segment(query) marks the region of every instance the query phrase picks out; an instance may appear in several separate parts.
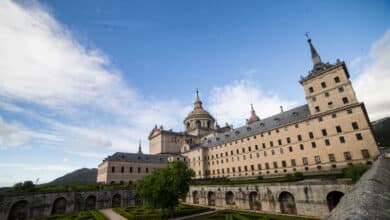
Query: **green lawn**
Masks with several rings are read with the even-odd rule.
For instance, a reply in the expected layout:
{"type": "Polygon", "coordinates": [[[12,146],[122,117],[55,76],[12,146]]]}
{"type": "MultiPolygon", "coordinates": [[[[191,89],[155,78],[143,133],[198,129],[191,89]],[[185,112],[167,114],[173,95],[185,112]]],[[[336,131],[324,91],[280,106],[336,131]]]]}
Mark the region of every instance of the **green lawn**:
{"type": "MultiPolygon", "coordinates": [[[[135,207],[115,208],[113,209],[114,211],[130,220],[139,220],[160,219],[166,219],[171,216],[167,213],[160,209],[153,209],[149,207],[143,206],[133,206],[135,207]]],[[[194,206],[182,204],[179,204],[179,205],[175,210],[173,217],[177,217],[190,215],[208,211],[212,210],[212,209],[204,207],[194,206]]]]}
{"type": "Polygon", "coordinates": [[[107,217],[100,212],[95,210],[92,210],[88,211],[84,211],[71,213],[59,215],[54,215],[37,218],[31,219],[34,220],[109,220],[107,217]]]}
{"type": "Polygon", "coordinates": [[[315,220],[311,218],[309,218],[294,216],[281,215],[273,214],[266,214],[250,212],[241,211],[229,210],[221,210],[214,213],[201,216],[192,218],[188,218],[188,220],[315,220]]]}

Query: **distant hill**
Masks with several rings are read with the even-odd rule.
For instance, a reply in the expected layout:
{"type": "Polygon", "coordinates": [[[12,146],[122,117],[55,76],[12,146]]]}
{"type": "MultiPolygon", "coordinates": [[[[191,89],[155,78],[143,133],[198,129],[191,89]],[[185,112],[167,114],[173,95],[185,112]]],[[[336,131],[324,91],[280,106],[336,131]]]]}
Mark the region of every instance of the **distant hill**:
{"type": "Polygon", "coordinates": [[[59,185],[78,184],[91,184],[96,183],[97,175],[97,169],[95,168],[90,169],[88,168],[83,168],[74,171],[56,179],[48,183],[44,184],[45,185],[59,185]]]}
{"type": "Polygon", "coordinates": [[[384,147],[390,147],[390,117],[385,117],[387,118],[380,119],[371,123],[372,125],[373,131],[377,141],[379,142],[379,146],[384,147]]]}

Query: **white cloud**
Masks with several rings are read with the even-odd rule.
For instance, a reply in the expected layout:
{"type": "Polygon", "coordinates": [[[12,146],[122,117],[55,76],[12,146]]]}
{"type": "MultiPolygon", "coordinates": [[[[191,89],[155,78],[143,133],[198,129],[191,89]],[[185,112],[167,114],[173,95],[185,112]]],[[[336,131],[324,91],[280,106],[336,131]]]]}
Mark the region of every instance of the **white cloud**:
{"type": "Polygon", "coordinates": [[[257,114],[260,118],[264,118],[276,114],[280,112],[280,106],[282,105],[285,110],[297,104],[295,101],[285,100],[275,93],[268,93],[264,92],[257,82],[246,80],[239,81],[236,81],[220,87],[213,87],[210,97],[210,110],[217,119],[220,125],[224,125],[224,122],[233,123],[235,127],[243,125],[245,123],[245,119],[249,118],[250,114],[250,105],[252,102],[257,114]]]}
{"type": "MultiPolygon", "coordinates": [[[[155,123],[162,124],[166,127],[177,127],[184,114],[184,107],[180,102],[173,100],[156,100],[145,97],[134,89],[125,84],[120,71],[114,68],[106,55],[97,49],[81,44],[71,31],[58,22],[40,3],[34,2],[27,5],[19,4],[12,1],[0,1],[0,96],[2,100],[0,106],[2,110],[30,117],[29,119],[44,124],[46,131],[41,134],[40,138],[44,141],[63,146],[84,147],[102,147],[114,150],[136,151],[139,138],[145,139],[148,133],[155,123]],[[32,106],[27,111],[26,106],[32,106]]],[[[26,143],[33,138],[23,133],[22,128],[27,126],[7,127],[8,133],[12,130],[15,137],[11,140],[3,141],[5,145],[10,145],[14,146],[26,143]]]]}
{"type": "Polygon", "coordinates": [[[83,157],[90,158],[104,159],[107,155],[102,153],[91,152],[77,151],[69,151],[66,153],[71,154],[83,157]]]}
{"type": "Polygon", "coordinates": [[[74,170],[78,168],[76,167],[75,167],[67,165],[47,164],[40,164],[40,165],[25,163],[0,163],[0,168],[3,169],[12,168],[16,168],[21,169],[25,171],[36,171],[47,172],[56,171],[69,172],[74,170]]]}
{"type": "Polygon", "coordinates": [[[358,77],[353,82],[356,93],[359,100],[365,102],[370,118],[373,120],[385,117],[390,115],[390,43],[390,30],[388,30],[382,38],[372,44],[369,54],[367,56],[356,58],[352,63],[352,67],[358,71],[358,77]]]}

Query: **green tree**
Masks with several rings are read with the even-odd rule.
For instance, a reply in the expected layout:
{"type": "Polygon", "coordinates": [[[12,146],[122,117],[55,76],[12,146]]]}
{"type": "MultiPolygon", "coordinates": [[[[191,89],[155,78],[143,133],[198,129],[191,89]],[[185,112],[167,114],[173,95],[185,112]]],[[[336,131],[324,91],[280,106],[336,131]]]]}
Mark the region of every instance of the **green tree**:
{"type": "Polygon", "coordinates": [[[156,169],[150,174],[146,176],[136,184],[137,191],[146,202],[146,203],[154,208],[161,208],[168,211],[172,214],[175,208],[178,204],[180,199],[184,199],[189,191],[189,186],[191,179],[195,174],[193,170],[189,169],[185,163],[181,161],[174,161],[165,168],[161,169],[156,169]]]}
{"type": "Polygon", "coordinates": [[[343,169],[343,173],[345,177],[350,178],[351,178],[354,183],[358,181],[363,174],[369,169],[369,166],[365,164],[359,163],[357,164],[351,164],[344,168],[343,169]]]}
{"type": "Polygon", "coordinates": [[[33,182],[31,181],[25,181],[23,182],[19,182],[15,184],[14,183],[13,189],[17,191],[33,191],[35,188],[35,186],[33,182]]]}

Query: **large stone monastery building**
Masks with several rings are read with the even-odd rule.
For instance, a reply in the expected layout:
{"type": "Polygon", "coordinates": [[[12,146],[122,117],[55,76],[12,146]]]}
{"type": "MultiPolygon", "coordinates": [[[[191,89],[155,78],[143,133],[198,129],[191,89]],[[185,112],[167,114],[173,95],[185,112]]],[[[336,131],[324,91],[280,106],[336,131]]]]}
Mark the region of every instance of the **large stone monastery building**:
{"type": "Polygon", "coordinates": [[[213,116],[203,108],[202,103],[197,92],[194,108],[183,121],[185,129],[182,133],[169,130],[164,130],[162,126],[153,128],[148,138],[150,142],[150,154],[139,154],[117,153],[108,157],[99,165],[98,182],[112,183],[133,181],[147,174],[150,169],[165,166],[170,159],[184,159],[196,174],[196,178],[209,178],[226,177],[230,178],[275,175],[282,175],[295,172],[310,173],[336,171],[351,163],[364,163],[374,160],[379,154],[364,103],[358,101],[352,86],[347,68],[344,62],[337,60],[336,64],[323,63],[312,43],[308,38],[313,63],[313,67],[307,76],[301,78],[299,82],[304,88],[307,104],[285,111],[281,107],[281,112],[273,116],[262,119],[258,117],[252,105],[250,115],[245,125],[234,129],[227,124],[223,127],[218,126],[213,116]],[[131,175],[136,169],[137,177],[131,175]]]}

